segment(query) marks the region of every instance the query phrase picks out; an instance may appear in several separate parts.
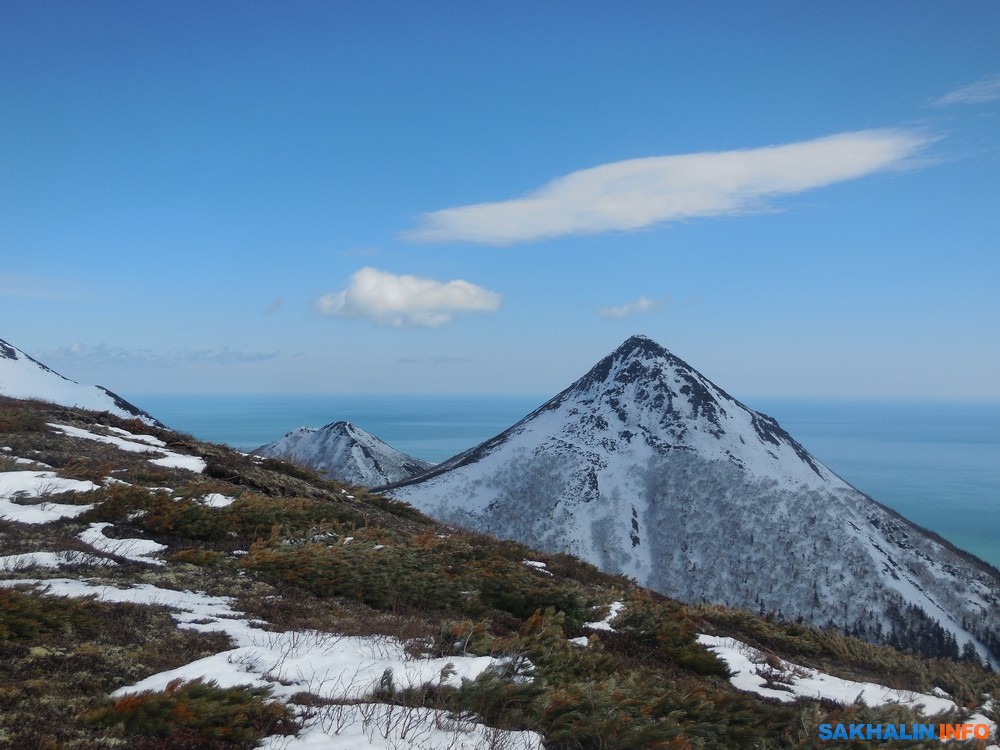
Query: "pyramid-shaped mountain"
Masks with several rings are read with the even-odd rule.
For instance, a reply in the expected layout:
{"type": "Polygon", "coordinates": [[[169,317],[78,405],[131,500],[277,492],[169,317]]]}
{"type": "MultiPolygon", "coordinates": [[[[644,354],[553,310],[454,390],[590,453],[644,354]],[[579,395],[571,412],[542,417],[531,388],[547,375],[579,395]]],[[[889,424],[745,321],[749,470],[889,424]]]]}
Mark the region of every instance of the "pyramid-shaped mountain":
{"type": "Polygon", "coordinates": [[[95,386],[80,384],[61,375],[0,338],[0,395],[21,399],[35,399],[67,406],[110,412],[123,418],[136,418],[150,425],[163,426],[146,412],[103,386],[95,386]]]}
{"type": "Polygon", "coordinates": [[[769,417],[747,407],[651,339],[637,335],[629,339],[576,382],[504,432],[416,478],[387,488],[387,492],[444,521],[470,527],[551,551],[570,551],[608,571],[633,576],[639,583],[676,598],[775,613],[785,618],[834,626],[872,640],[890,642],[931,653],[952,654],[973,649],[983,658],[1000,658],[1000,572],[912,524],[844,482],[809,453],[769,417]]]}
{"type": "Polygon", "coordinates": [[[314,469],[324,476],[344,483],[368,487],[402,481],[424,472],[434,464],[401,453],[370,433],[348,422],[338,421],[319,428],[304,427],[291,431],[280,439],[254,450],[255,454],[288,460],[314,469]]]}

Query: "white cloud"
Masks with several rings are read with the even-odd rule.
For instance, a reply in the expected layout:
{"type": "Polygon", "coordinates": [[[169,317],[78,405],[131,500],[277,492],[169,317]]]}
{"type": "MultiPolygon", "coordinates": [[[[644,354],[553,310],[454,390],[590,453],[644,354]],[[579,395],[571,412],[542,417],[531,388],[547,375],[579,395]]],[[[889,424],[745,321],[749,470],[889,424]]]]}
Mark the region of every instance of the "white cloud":
{"type": "Polygon", "coordinates": [[[369,320],[380,326],[393,327],[438,327],[447,323],[457,314],[471,312],[485,312],[498,310],[502,296],[464,280],[442,282],[410,275],[396,275],[366,266],[353,274],[347,289],[320,297],[316,303],[316,309],[321,315],[369,320]]]}
{"type": "Polygon", "coordinates": [[[852,132],[785,145],[742,150],[638,158],[585,169],[560,177],[523,197],[510,200],[449,208],[424,214],[418,226],[401,234],[402,239],[420,242],[472,242],[501,245],[563,236],[645,228],[654,224],[691,218],[739,214],[762,210],[767,199],[830,185],[899,166],[934,139],[912,131],[884,129],[852,132]]]}
{"type": "Polygon", "coordinates": [[[597,314],[603,317],[615,319],[619,319],[633,314],[653,312],[661,309],[669,302],[669,298],[665,297],[657,299],[650,299],[644,296],[640,296],[638,300],[614,307],[607,307],[598,309],[597,314]]]}
{"type": "Polygon", "coordinates": [[[211,349],[195,349],[187,348],[166,352],[155,352],[149,348],[131,349],[110,346],[104,342],[90,346],[75,341],[73,344],[62,346],[55,350],[41,353],[39,357],[41,361],[49,363],[70,362],[83,362],[121,366],[138,366],[163,367],[192,364],[234,365],[276,359],[281,356],[281,352],[252,351],[247,349],[237,350],[226,347],[211,349]]]}
{"type": "Polygon", "coordinates": [[[942,106],[957,104],[970,104],[983,103],[1000,100],[1000,75],[996,75],[982,79],[975,83],[958,88],[948,93],[936,100],[936,104],[942,106]]]}

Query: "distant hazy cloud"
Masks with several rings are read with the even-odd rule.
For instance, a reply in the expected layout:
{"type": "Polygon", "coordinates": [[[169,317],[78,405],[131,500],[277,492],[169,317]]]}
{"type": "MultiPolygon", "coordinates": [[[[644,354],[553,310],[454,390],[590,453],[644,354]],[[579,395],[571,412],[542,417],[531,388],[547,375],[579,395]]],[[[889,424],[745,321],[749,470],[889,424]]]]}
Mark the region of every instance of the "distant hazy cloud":
{"type": "Polygon", "coordinates": [[[556,179],[521,198],[449,208],[424,214],[418,226],[401,234],[402,239],[420,242],[473,242],[501,245],[569,235],[640,229],[658,223],[694,218],[747,213],[762,210],[767,199],[817,188],[899,166],[933,139],[915,131],[883,129],[852,132],[796,143],[743,150],[637,158],[581,170],[556,179]]]}
{"type": "Polygon", "coordinates": [[[457,314],[471,312],[485,312],[498,310],[502,296],[464,280],[455,280],[444,282],[408,275],[396,275],[367,266],[353,274],[347,289],[320,297],[316,303],[316,309],[321,315],[369,320],[380,326],[395,327],[437,327],[449,322],[457,314]]]}
{"type": "Polygon", "coordinates": [[[982,79],[975,83],[958,88],[948,93],[936,100],[936,104],[942,106],[957,104],[970,104],[983,103],[1000,100],[1000,75],[996,75],[982,79]]]}
{"type": "Polygon", "coordinates": [[[669,297],[664,297],[656,299],[650,299],[644,296],[640,296],[638,300],[619,306],[602,308],[597,311],[600,316],[608,318],[617,319],[638,313],[644,313],[656,311],[661,309],[669,303],[669,297]]]}
{"type": "Polygon", "coordinates": [[[284,303],[284,297],[276,297],[271,303],[264,311],[264,315],[272,315],[276,313],[280,310],[284,303]]]}
{"type": "Polygon", "coordinates": [[[0,297],[28,298],[46,300],[64,300],[78,298],[82,292],[79,288],[62,280],[6,274],[0,280],[0,297]]]}
{"type": "Polygon", "coordinates": [[[44,362],[75,360],[135,366],[153,366],[158,367],[187,364],[207,363],[221,365],[229,365],[268,360],[280,357],[281,352],[256,352],[245,350],[234,350],[227,347],[208,349],[194,349],[186,348],[169,352],[155,352],[149,349],[130,349],[109,346],[105,343],[89,346],[77,342],[70,345],[60,347],[54,351],[41,353],[39,358],[44,362]]]}
{"type": "Polygon", "coordinates": [[[449,356],[438,356],[426,358],[414,358],[410,357],[400,358],[396,360],[396,364],[421,364],[425,363],[436,364],[447,364],[468,363],[473,361],[470,358],[449,356]]]}

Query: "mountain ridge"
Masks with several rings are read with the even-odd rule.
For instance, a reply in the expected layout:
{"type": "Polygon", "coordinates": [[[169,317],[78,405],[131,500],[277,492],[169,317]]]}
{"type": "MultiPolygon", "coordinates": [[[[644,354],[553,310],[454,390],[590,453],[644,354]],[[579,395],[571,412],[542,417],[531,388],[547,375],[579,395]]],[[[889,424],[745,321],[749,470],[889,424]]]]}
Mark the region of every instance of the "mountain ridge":
{"type": "Polygon", "coordinates": [[[99,385],[92,386],[81,384],[61,374],[4,340],[0,338],[0,394],[15,398],[33,398],[67,406],[93,409],[99,411],[107,411],[122,417],[139,419],[148,424],[163,427],[161,423],[148,413],[107,388],[99,385]]]}

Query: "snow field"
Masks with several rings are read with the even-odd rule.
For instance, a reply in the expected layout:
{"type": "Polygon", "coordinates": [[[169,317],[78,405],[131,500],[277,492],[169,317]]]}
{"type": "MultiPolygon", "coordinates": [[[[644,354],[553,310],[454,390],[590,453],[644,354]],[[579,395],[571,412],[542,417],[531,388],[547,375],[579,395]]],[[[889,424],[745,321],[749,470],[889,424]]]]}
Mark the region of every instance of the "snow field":
{"type": "Polygon", "coordinates": [[[275,699],[285,701],[304,691],[339,704],[297,709],[306,723],[298,737],[267,737],[262,747],[272,750],[340,750],[348,748],[452,748],[456,750],[485,750],[492,747],[514,750],[542,750],[541,737],[533,732],[505,732],[477,724],[469,717],[452,717],[441,711],[364,702],[389,672],[397,689],[428,684],[459,687],[464,679],[471,680],[490,669],[503,669],[507,659],[481,656],[458,656],[445,658],[415,657],[406,653],[405,644],[391,636],[351,636],[315,631],[267,631],[259,627],[267,623],[252,620],[231,608],[231,599],[187,591],[173,591],[143,583],[126,589],[71,579],[23,579],[0,581],[0,586],[31,584],[44,587],[47,595],[76,597],[94,595],[103,601],[164,605],[176,610],[173,616],[180,627],[206,632],[224,632],[234,641],[234,648],[149,677],[113,692],[114,697],[143,690],[163,690],[171,680],[212,679],[222,687],[246,685],[271,687],[275,699]]]}

